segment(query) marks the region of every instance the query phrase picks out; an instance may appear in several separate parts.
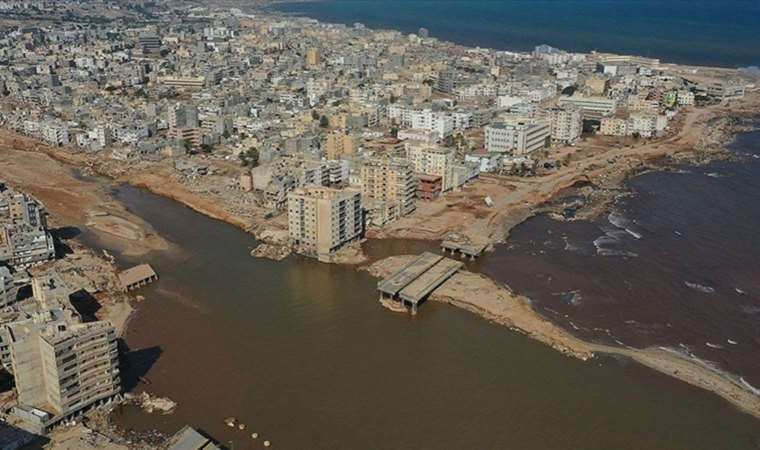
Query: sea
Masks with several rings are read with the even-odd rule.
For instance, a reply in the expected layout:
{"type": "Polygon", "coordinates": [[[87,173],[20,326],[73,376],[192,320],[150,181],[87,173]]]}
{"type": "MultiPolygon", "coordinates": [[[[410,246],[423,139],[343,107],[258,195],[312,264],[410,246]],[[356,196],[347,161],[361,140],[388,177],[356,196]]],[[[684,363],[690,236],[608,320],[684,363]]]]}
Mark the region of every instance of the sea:
{"type": "Polygon", "coordinates": [[[760,391],[760,258],[760,131],[739,134],[729,149],[734,158],[699,166],[675,166],[667,171],[651,172],[634,178],[627,184],[628,194],[619,198],[607,213],[593,221],[558,221],[548,215],[539,215],[514,228],[506,245],[501,246],[481,264],[480,270],[531,298],[535,307],[545,315],[575,334],[591,340],[636,347],[656,346],[669,348],[739,376],[748,388],[760,391]]]}
{"type": "Polygon", "coordinates": [[[471,0],[464,1],[425,0],[320,0],[303,2],[279,2],[270,5],[270,9],[283,13],[307,16],[324,22],[348,24],[361,23],[371,28],[392,29],[414,34],[422,27],[427,28],[431,36],[465,45],[516,51],[528,51],[541,44],[547,44],[570,51],[583,52],[597,51],[653,57],[674,63],[731,67],[760,66],[760,3],[756,0],[471,0]]]}

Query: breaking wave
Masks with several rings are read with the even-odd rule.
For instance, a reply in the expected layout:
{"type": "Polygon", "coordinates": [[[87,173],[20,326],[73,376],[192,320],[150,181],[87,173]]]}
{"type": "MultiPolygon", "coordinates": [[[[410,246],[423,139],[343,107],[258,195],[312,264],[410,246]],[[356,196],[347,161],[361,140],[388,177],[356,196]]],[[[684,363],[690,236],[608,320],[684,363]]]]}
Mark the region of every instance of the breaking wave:
{"type": "Polygon", "coordinates": [[[709,294],[711,294],[715,292],[715,288],[697,283],[687,282],[689,281],[684,281],[685,286],[689,287],[691,289],[701,292],[709,294]]]}

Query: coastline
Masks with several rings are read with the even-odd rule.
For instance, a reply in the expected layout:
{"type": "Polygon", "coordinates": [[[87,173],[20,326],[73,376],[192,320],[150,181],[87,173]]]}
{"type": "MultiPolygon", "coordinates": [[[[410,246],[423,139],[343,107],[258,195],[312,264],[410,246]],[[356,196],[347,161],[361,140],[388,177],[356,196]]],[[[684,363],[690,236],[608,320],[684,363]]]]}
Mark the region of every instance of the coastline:
{"type": "MultiPolygon", "coordinates": [[[[321,11],[312,9],[315,4],[330,3],[323,0],[262,0],[253,5],[254,12],[286,18],[309,19],[335,25],[350,26],[354,23],[361,23],[373,31],[386,31],[391,30],[403,33],[416,33],[419,27],[427,27],[434,37],[444,42],[466,47],[492,48],[499,51],[516,52],[530,52],[535,46],[546,44],[559,47],[569,51],[580,53],[589,53],[595,51],[646,56],[668,61],[667,65],[677,65],[683,67],[733,70],[757,65],[757,58],[747,54],[742,58],[704,58],[701,54],[686,52],[683,44],[654,53],[650,50],[684,38],[679,35],[659,36],[647,46],[626,45],[626,40],[620,40],[613,44],[600,46],[598,42],[585,40],[571,42],[566,34],[574,30],[557,28],[558,33],[532,33],[530,28],[519,28],[523,22],[504,23],[504,27],[511,28],[516,31],[503,33],[498,30],[473,30],[454,26],[444,20],[426,19],[417,18],[413,20],[402,21],[403,16],[376,18],[377,14],[369,14],[364,17],[360,14],[345,15],[322,5],[321,11]],[[522,40],[520,34],[531,37],[522,40]],[[479,35],[475,38],[471,37],[473,32],[479,35]]],[[[518,11],[517,16],[529,21],[533,18],[524,11],[518,11]]],[[[617,30],[603,29],[596,32],[600,34],[612,33],[617,30]]],[[[648,38],[646,29],[637,29],[641,33],[641,37],[648,38]]],[[[238,3],[242,9],[251,5],[246,3],[238,3]]],[[[343,3],[344,8],[353,2],[333,2],[343,3]]],[[[548,21],[548,17],[542,17],[544,24],[548,21]]],[[[564,25],[560,22],[551,24],[557,26],[564,25]]],[[[486,12],[499,14],[499,10],[486,12]]],[[[565,20],[578,20],[577,16],[565,20]]],[[[616,9],[625,9],[624,1],[623,5],[616,9]]],[[[535,27],[543,24],[531,23],[535,27]]],[[[568,12],[559,10],[560,14],[568,12]]],[[[686,35],[693,35],[693,31],[686,35]]]]}

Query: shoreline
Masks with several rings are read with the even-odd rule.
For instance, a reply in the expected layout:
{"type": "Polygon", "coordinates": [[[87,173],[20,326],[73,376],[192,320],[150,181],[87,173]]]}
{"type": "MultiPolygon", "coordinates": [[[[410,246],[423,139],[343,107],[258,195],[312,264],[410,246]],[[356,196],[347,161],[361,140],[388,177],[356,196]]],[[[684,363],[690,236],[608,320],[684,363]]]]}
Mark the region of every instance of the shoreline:
{"type": "MultiPolygon", "coordinates": [[[[594,343],[577,338],[560,326],[555,324],[536,311],[527,297],[515,293],[506,285],[502,286],[486,276],[467,271],[461,271],[445,282],[430,295],[430,300],[449,304],[477,315],[487,320],[525,335],[567,356],[586,361],[598,355],[606,355],[626,357],[644,366],[694,386],[714,393],[748,414],[760,420],[760,396],[734,375],[721,371],[695,359],[687,357],[676,351],[661,347],[652,347],[640,349],[594,343]]],[[[383,277],[402,267],[417,256],[414,255],[387,257],[363,269],[376,278],[383,277]]]]}
{"type": "MultiPolygon", "coordinates": [[[[240,4],[240,8],[249,8],[254,12],[277,17],[315,20],[321,23],[332,25],[349,26],[360,21],[354,20],[338,21],[322,20],[311,16],[309,12],[299,11],[286,11],[279,9],[278,5],[292,5],[321,3],[325,0],[263,0],[253,5],[245,3],[240,4]]],[[[683,67],[691,69],[705,69],[734,71],[753,67],[753,63],[739,64],[704,63],[680,62],[665,56],[647,56],[659,59],[663,65],[674,67],[683,67]]],[[[532,42],[523,49],[512,47],[497,47],[490,44],[480,44],[473,42],[469,43],[443,37],[432,36],[441,42],[463,47],[482,48],[505,52],[524,53],[532,51],[533,47],[544,44],[555,45],[545,40],[532,42]]],[[[367,29],[375,32],[392,31],[403,33],[416,33],[417,29],[404,30],[400,28],[386,25],[370,26],[365,25],[367,29]]],[[[597,50],[601,53],[626,54],[634,54],[635,52],[616,50],[611,49],[600,51],[595,47],[583,49],[567,50],[576,53],[590,53],[597,50]]],[[[425,26],[420,23],[420,27],[425,26]]]]}

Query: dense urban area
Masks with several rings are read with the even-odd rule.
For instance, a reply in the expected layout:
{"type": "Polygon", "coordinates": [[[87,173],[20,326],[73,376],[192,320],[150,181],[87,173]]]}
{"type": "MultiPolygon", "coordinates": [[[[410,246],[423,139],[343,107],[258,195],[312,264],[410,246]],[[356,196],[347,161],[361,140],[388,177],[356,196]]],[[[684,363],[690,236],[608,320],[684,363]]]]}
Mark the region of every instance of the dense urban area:
{"type": "MultiPolygon", "coordinates": [[[[121,387],[117,338],[122,333],[134,299],[131,291],[159,277],[147,263],[119,272],[111,254],[97,252],[63,236],[73,221],[154,248],[162,244],[124,211],[92,199],[89,205],[66,204],[61,194],[34,184],[67,182],[35,160],[41,153],[84,173],[143,187],[253,233],[261,243],[251,254],[279,260],[294,252],[327,263],[365,263],[361,242],[368,238],[414,238],[441,241],[443,249],[473,259],[508,237],[509,230],[571,187],[583,189],[589,214],[614,198],[623,179],[657,159],[717,157],[736,126],[734,119],[757,109],[757,74],[749,70],[675,66],[650,58],[599,53],[578,54],[540,44],[531,54],[466,47],[440,41],[424,28],[412,34],[324,23],[226,4],[212,6],[193,2],[0,0],[0,169],[0,201],[0,363],[9,376],[0,403],[4,420],[13,427],[0,429],[0,436],[19,446],[38,435],[64,434],[70,448],[117,448],[133,444],[103,428],[86,438],[66,431],[79,427],[82,415],[101,416],[119,402],[131,401],[121,387]],[[95,315],[82,305],[100,304],[95,315]]],[[[188,427],[160,445],[172,448],[217,448],[204,437],[188,427]]],[[[390,307],[416,308],[418,303],[395,299],[390,307]]]]}

